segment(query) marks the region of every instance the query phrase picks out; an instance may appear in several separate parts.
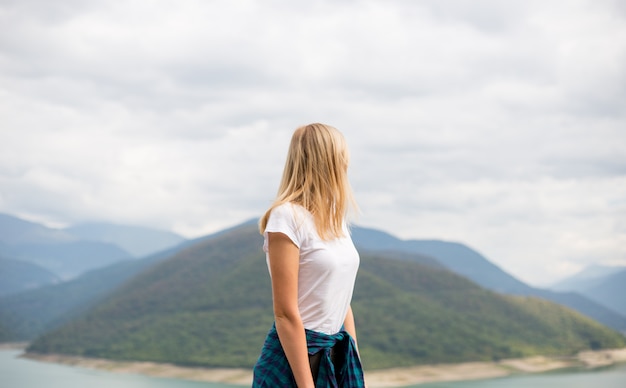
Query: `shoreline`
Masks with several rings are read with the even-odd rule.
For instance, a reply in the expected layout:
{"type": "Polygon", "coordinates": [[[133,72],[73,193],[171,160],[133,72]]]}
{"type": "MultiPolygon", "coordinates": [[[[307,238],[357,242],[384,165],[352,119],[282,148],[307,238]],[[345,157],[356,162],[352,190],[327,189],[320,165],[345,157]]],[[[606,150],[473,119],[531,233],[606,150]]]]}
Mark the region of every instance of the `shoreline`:
{"type": "Polygon", "coordinates": [[[25,342],[9,342],[7,343],[0,343],[0,350],[25,350],[29,343],[25,342]]]}
{"type": "MultiPolygon", "coordinates": [[[[507,359],[495,362],[470,362],[451,364],[434,364],[366,371],[365,376],[369,388],[388,388],[438,382],[458,381],[487,379],[522,374],[542,373],[570,369],[592,369],[610,366],[626,362],[626,348],[594,351],[583,351],[574,356],[562,357],[537,356],[514,359],[507,359]]],[[[156,377],[250,386],[252,381],[252,370],[243,368],[220,368],[186,367],[165,363],[137,361],[119,361],[104,359],[52,354],[48,355],[32,353],[22,353],[19,357],[40,361],[106,371],[114,373],[136,374],[156,377]]],[[[4,346],[0,345],[0,349],[24,349],[24,344],[9,344],[4,346]]]]}
{"type": "Polygon", "coordinates": [[[506,359],[495,362],[470,362],[451,364],[420,365],[412,367],[405,367],[365,372],[369,388],[388,388],[430,383],[460,381],[480,380],[526,374],[544,373],[562,370],[583,369],[589,370],[626,363],[626,348],[594,351],[583,351],[574,356],[565,357],[551,356],[535,356],[513,359],[506,359]]]}

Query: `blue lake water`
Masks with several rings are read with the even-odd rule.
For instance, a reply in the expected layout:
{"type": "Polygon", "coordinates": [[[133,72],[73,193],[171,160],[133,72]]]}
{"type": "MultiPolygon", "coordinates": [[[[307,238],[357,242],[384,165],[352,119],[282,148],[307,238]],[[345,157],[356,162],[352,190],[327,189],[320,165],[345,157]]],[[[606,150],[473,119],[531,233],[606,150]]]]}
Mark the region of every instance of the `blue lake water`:
{"type": "Polygon", "coordinates": [[[440,383],[423,384],[412,386],[422,388],[626,388],[626,365],[618,365],[612,367],[595,370],[560,372],[555,372],[539,374],[508,376],[510,377],[492,379],[460,382],[440,383]]]}
{"type": "Polygon", "coordinates": [[[129,388],[233,388],[242,386],[187,381],[183,380],[150,377],[138,375],[112,373],[104,371],[43,362],[17,357],[23,352],[16,350],[0,350],[0,388],[129,388]]]}
{"type": "MultiPolygon", "coordinates": [[[[181,380],[149,377],[137,375],[112,373],[104,371],[41,362],[17,357],[22,351],[14,350],[0,350],[0,388],[138,388],[234,388],[239,386],[210,383],[194,382],[181,380]]],[[[583,371],[563,373],[550,373],[535,375],[525,375],[486,380],[415,385],[415,388],[568,388],[626,388],[626,364],[595,371],[583,371]]]]}

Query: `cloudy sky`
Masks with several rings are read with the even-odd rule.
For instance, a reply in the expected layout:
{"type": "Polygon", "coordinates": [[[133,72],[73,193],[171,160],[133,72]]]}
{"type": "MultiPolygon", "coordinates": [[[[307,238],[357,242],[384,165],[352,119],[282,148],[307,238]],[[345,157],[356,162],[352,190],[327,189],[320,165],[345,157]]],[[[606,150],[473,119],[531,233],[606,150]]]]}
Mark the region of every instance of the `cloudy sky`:
{"type": "Polygon", "coordinates": [[[149,226],[172,230],[188,237],[203,235],[260,215],[273,200],[292,131],[299,125],[317,121],[333,125],[344,133],[352,150],[351,179],[362,211],[356,223],[381,229],[403,238],[440,239],[462,242],[476,249],[505,270],[531,284],[545,285],[591,264],[626,265],[626,3],[618,0],[508,1],[207,1],[162,1],[0,0],[0,211],[57,227],[90,220],[149,226]]]}

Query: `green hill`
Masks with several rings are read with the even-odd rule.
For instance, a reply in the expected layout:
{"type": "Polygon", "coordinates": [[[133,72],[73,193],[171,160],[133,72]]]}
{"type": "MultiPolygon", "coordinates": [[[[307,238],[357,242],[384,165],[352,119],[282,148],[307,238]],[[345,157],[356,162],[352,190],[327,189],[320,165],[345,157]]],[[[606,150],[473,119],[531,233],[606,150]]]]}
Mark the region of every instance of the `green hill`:
{"type": "Polygon", "coordinates": [[[360,342],[361,352],[375,366],[411,365],[418,363],[457,362],[472,360],[493,360],[539,354],[550,355],[572,354],[584,349],[597,349],[624,346],[625,340],[620,334],[568,308],[538,298],[501,295],[477,286],[469,280],[444,270],[374,256],[362,258],[360,277],[352,305],[359,320],[358,334],[367,340],[360,342]],[[379,322],[374,325],[367,322],[379,322]]]}
{"type": "Polygon", "coordinates": [[[622,302],[620,287],[607,287],[609,291],[595,296],[584,292],[579,288],[574,292],[560,292],[532,287],[520,281],[497,266],[475,250],[461,243],[433,240],[402,240],[382,231],[368,228],[354,227],[352,233],[353,240],[358,247],[376,251],[389,250],[425,255],[435,258],[442,265],[453,272],[466,278],[483,287],[502,294],[525,296],[532,296],[551,301],[566,306],[618,331],[626,332],[626,318],[622,310],[614,308],[610,303],[616,299],[622,302]]]}
{"type": "MultiPolygon", "coordinates": [[[[271,289],[260,238],[254,225],[245,225],[211,239],[200,241],[148,269],[118,289],[86,314],[38,338],[29,348],[31,352],[68,354],[126,360],[143,360],[197,366],[251,367],[258,356],[266,333],[272,324],[271,289]]],[[[580,350],[626,346],[623,336],[577,313],[552,303],[530,298],[503,296],[484,289],[445,269],[413,261],[389,258],[387,254],[364,253],[353,302],[361,350],[366,368],[379,368],[423,363],[486,360],[535,354],[569,354],[580,350]]]]}
{"type": "Polygon", "coordinates": [[[69,281],[25,291],[0,298],[0,325],[5,327],[5,334],[0,337],[0,342],[17,341],[28,341],[79,316],[95,305],[118,287],[144,270],[171,256],[185,246],[180,246],[166,250],[142,259],[130,260],[125,260],[106,267],[91,271],[69,281]]]}

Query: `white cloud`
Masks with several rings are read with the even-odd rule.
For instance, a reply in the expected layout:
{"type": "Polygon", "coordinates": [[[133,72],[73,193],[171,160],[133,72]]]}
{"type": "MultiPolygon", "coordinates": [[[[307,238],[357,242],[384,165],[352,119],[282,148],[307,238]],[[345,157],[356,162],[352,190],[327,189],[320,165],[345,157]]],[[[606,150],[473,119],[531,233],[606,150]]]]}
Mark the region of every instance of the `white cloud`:
{"type": "Polygon", "coordinates": [[[406,237],[458,240],[476,248],[506,270],[530,282],[545,283],[592,263],[626,263],[625,193],[626,159],[626,12],[619,1],[472,1],[357,1],[298,3],[283,1],[262,2],[148,1],[115,2],[41,1],[4,1],[0,6],[0,210],[57,225],[88,220],[106,220],[170,228],[190,236],[211,232],[260,214],[275,194],[291,130],[310,121],[328,122],[346,133],[352,153],[351,175],[363,212],[360,222],[406,237]]]}

